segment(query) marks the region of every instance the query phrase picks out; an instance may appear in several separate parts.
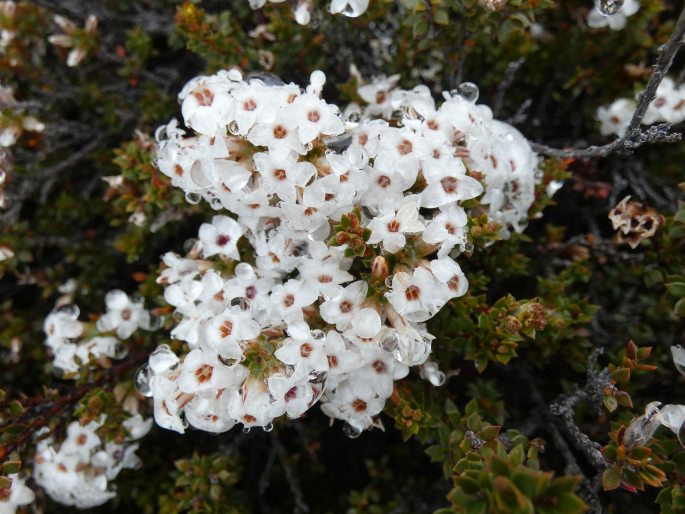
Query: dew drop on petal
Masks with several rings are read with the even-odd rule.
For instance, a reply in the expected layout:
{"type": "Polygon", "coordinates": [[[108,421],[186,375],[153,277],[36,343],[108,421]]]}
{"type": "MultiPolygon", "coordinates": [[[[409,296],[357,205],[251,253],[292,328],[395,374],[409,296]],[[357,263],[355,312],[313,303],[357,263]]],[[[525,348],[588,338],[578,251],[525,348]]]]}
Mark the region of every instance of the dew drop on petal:
{"type": "Polygon", "coordinates": [[[351,112],[348,117],[348,121],[349,121],[353,123],[357,123],[361,121],[362,117],[361,113],[354,111],[356,112],[351,112]]]}
{"type": "Polygon", "coordinates": [[[231,134],[236,135],[237,135],[239,131],[239,127],[238,123],[234,120],[229,123],[228,129],[231,134]]]}
{"type": "Polygon", "coordinates": [[[386,287],[391,288],[392,286],[393,277],[392,275],[388,275],[390,276],[386,277],[384,282],[386,287]]]}
{"type": "Polygon", "coordinates": [[[197,243],[197,239],[191,238],[185,241],[183,245],[183,250],[186,254],[191,252],[196,244],[197,243]]]}
{"type": "Polygon", "coordinates": [[[325,144],[328,150],[340,154],[344,152],[351,144],[353,139],[351,134],[343,134],[331,137],[325,140],[325,144]]]}
{"type": "Polygon", "coordinates": [[[194,205],[198,204],[201,200],[202,198],[200,194],[193,192],[187,192],[185,195],[185,199],[187,203],[194,205]]]}
{"type": "Polygon", "coordinates": [[[342,430],[345,435],[350,439],[354,439],[358,438],[361,434],[362,430],[355,427],[354,427],[348,423],[344,423],[342,430]]]}
{"type": "Polygon", "coordinates": [[[474,251],[474,245],[471,243],[465,243],[464,246],[464,251],[469,253],[474,251]]]}
{"type": "Polygon", "coordinates": [[[623,5],[623,0],[600,0],[598,5],[598,9],[600,13],[606,16],[616,14],[623,5]]]}
{"type": "Polygon", "coordinates": [[[129,351],[128,347],[121,341],[117,341],[114,345],[112,358],[119,360],[124,358],[128,355],[129,351]]]}
{"type": "Polygon", "coordinates": [[[251,428],[249,427],[243,427],[242,432],[246,434],[250,432],[251,430],[251,428]]]}
{"type": "Polygon", "coordinates": [[[324,331],[317,329],[315,329],[310,331],[313,339],[317,341],[324,341],[326,336],[325,335],[324,331]]]}
{"type": "Polygon", "coordinates": [[[399,344],[400,338],[396,331],[387,331],[384,335],[379,341],[379,345],[381,349],[387,352],[394,352],[397,348],[399,344]]]}
{"type": "Polygon", "coordinates": [[[267,433],[272,431],[274,427],[273,423],[268,423],[268,424],[262,427],[264,432],[268,432],[267,433]]]}
{"type": "Polygon", "coordinates": [[[463,98],[468,101],[474,103],[476,102],[479,96],[479,92],[478,88],[474,83],[470,82],[462,82],[456,89],[456,93],[463,98]]]}
{"type": "Polygon", "coordinates": [[[321,384],[327,379],[328,373],[327,371],[315,371],[317,370],[310,372],[309,376],[308,377],[308,381],[313,384],[321,384]]]}
{"type": "Polygon", "coordinates": [[[142,395],[146,397],[152,397],[153,395],[151,385],[153,375],[149,365],[145,364],[138,369],[135,376],[134,383],[137,391],[142,395]]]}
{"type": "Polygon", "coordinates": [[[210,207],[214,210],[220,210],[223,208],[223,204],[220,198],[215,197],[211,199],[210,203],[210,207]]]}
{"type": "Polygon", "coordinates": [[[677,370],[681,375],[685,375],[685,349],[680,345],[671,346],[671,351],[673,362],[677,370]]]}
{"type": "Polygon", "coordinates": [[[221,356],[223,355],[217,354],[217,358],[222,364],[226,366],[231,367],[235,366],[239,361],[240,360],[233,358],[229,357],[225,357],[221,356]]]}
{"type": "Polygon", "coordinates": [[[69,304],[67,305],[63,305],[56,309],[56,312],[67,315],[73,319],[77,319],[80,313],[80,310],[78,306],[74,304],[69,304]]]}
{"type": "Polygon", "coordinates": [[[251,304],[250,306],[250,302],[247,298],[243,297],[238,297],[231,300],[230,305],[232,307],[238,307],[241,311],[245,312],[250,310],[251,304]]]}
{"type": "Polygon", "coordinates": [[[166,371],[175,369],[179,364],[179,359],[170,348],[168,344],[160,344],[152,353],[149,358],[150,369],[156,373],[161,373],[166,371]]]}

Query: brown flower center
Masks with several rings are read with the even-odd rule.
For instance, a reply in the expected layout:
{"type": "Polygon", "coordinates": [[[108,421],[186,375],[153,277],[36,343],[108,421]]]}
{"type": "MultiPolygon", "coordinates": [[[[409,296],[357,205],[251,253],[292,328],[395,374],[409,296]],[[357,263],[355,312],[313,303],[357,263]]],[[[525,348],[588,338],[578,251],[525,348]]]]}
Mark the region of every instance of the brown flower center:
{"type": "Polygon", "coordinates": [[[405,294],[407,300],[410,301],[417,301],[419,298],[421,293],[420,289],[416,286],[415,285],[411,285],[406,289],[405,294]]]}

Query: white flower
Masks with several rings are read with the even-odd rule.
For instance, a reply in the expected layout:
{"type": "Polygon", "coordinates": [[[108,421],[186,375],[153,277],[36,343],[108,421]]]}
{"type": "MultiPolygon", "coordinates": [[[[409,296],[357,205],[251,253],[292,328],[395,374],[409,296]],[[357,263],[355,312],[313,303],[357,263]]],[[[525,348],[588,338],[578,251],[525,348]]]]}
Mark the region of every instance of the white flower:
{"type": "Polygon", "coordinates": [[[455,245],[466,243],[466,234],[467,216],[465,212],[462,208],[452,204],[440,208],[441,212],[432,219],[427,225],[422,235],[424,241],[431,244],[440,244],[440,249],[438,253],[438,257],[443,257],[449,254],[455,245]]]}
{"type": "Polygon", "coordinates": [[[101,316],[97,323],[97,328],[104,332],[115,331],[119,338],[124,339],[129,337],[139,328],[149,329],[150,325],[150,315],[144,308],[142,301],[133,302],[123,291],[117,290],[109,292],[104,299],[108,310],[105,314],[101,316]]]}
{"type": "Polygon", "coordinates": [[[463,163],[456,158],[447,162],[433,161],[432,166],[423,170],[429,185],[421,192],[421,206],[431,208],[440,207],[452,203],[476,197],[483,193],[483,186],[475,179],[466,175],[463,163]]]}
{"type": "Polygon", "coordinates": [[[233,103],[229,95],[230,83],[218,77],[199,77],[188,83],[179,95],[179,99],[182,103],[182,114],[187,125],[201,134],[214,137],[233,115],[233,103]]]}
{"type": "Polygon", "coordinates": [[[321,317],[328,323],[335,324],[337,329],[341,331],[345,330],[349,325],[365,300],[368,288],[368,283],[361,281],[357,281],[343,288],[339,288],[337,294],[321,304],[320,309],[321,317]]]}
{"type": "Polygon", "coordinates": [[[199,237],[202,244],[203,256],[208,257],[218,254],[236,260],[240,259],[237,247],[237,242],[243,234],[243,229],[236,221],[227,216],[218,215],[213,217],[211,224],[202,224],[199,231],[199,237]]]}
{"type": "Polygon", "coordinates": [[[600,107],[597,112],[597,118],[600,122],[600,133],[603,135],[615,134],[621,137],[624,135],[626,130],[635,111],[636,105],[633,101],[626,99],[620,99],[615,101],[607,107],[600,107]]]}
{"type": "Polygon", "coordinates": [[[432,317],[446,301],[445,291],[441,284],[429,270],[423,267],[417,267],[411,275],[405,272],[400,272],[393,275],[392,280],[392,288],[386,295],[394,309],[401,315],[412,321],[425,321],[432,317]]]}
{"type": "Polygon", "coordinates": [[[287,128],[292,129],[297,128],[301,144],[306,144],[311,142],[321,134],[330,136],[340,134],[345,130],[342,122],[331,106],[314,94],[310,93],[306,93],[299,96],[289,105],[282,110],[283,114],[287,122],[287,128]]]}
{"type": "Polygon", "coordinates": [[[178,386],[181,391],[187,393],[194,393],[199,391],[224,389],[237,390],[248,375],[248,370],[242,366],[238,365],[229,367],[221,363],[214,352],[205,351],[198,349],[190,352],[184,359],[182,369],[178,378],[178,386]]]}
{"type": "Polygon", "coordinates": [[[12,480],[11,487],[9,491],[9,496],[0,500],[0,514],[14,514],[17,508],[33,503],[35,496],[32,490],[27,487],[25,483],[25,479],[20,477],[18,474],[12,474],[7,477],[12,480]]]}
{"type": "Polygon", "coordinates": [[[385,250],[391,253],[395,253],[404,248],[406,241],[405,234],[421,233],[424,229],[424,224],[418,220],[418,208],[416,202],[410,201],[401,206],[398,211],[392,211],[374,219],[368,223],[368,227],[372,232],[370,237],[367,242],[370,244],[382,243],[385,250]]]}
{"type": "Polygon", "coordinates": [[[282,362],[296,367],[301,372],[307,374],[312,371],[328,371],[328,361],[324,349],[324,345],[323,338],[314,337],[306,323],[302,322],[298,322],[289,325],[288,330],[289,337],[284,340],[282,344],[273,354],[282,362]]]}
{"type": "Polygon", "coordinates": [[[357,17],[362,15],[368,8],[369,0],[331,0],[330,11],[333,14],[341,13],[349,17],[357,17]]]}
{"type": "MultiPolygon", "coordinates": [[[[589,14],[587,19],[588,25],[592,28],[599,28],[609,26],[611,30],[617,31],[623,29],[626,24],[626,18],[636,13],[640,8],[640,3],[636,0],[625,0],[616,13],[612,14],[603,14],[597,3],[589,14]]],[[[597,0],[598,3],[603,0],[597,0]]]]}
{"type": "Polygon", "coordinates": [[[259,171],[263,180],[267,190],[275,193],[283,200],[294,202],[297,194],[296,188],[305,186],[316,174],[316,169],[310,162],[298,162],[298,155],[292,152],[280,153],[275,154],[265,153],[259,153],[254,155],[255,165],[259,171]]]}

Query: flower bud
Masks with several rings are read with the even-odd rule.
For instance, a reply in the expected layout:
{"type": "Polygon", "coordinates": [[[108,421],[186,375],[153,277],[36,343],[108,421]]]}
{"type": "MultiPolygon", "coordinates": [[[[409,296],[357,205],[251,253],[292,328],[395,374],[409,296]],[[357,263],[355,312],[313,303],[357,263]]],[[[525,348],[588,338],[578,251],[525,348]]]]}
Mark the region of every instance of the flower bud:
{"type": "Polygon", "coordinates": [[[389,272],[388,264],[386,259],[382,256],[376,256],[372,264],[372,276],[377,279],[384,280],[388,276],[389,272]]]}

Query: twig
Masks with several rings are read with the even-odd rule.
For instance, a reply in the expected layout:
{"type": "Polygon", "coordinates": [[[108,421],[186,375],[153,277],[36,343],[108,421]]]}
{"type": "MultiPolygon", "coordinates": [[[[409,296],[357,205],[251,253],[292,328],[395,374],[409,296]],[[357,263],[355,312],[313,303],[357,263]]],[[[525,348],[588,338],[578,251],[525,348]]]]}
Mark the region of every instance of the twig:
{"type": "Polygon", "coordinates": [[[492,103],[492,108],[494,116],[498,116],[501,110],[505,95],[512,83],[518,71],[524,62],[525,58],[519,58],[519,59],[508,63],[504,77],[498,86],[492,103]]]}
{"type": "Polygon", "coordinates": [[[600,146],[593,146],[583,149],[559,149],[536,143],[531,144],[536,152],[550,157],[586,159],[594,157],[604,157],[616,151],[633,149],[647,143],[666,142],[673,142],[680,139],[680,134],[670,134],[670,125],[665,123],[651,127],[644,131],[639,128],[649,106],[656,96],[657,89],[665,75],[668,71],[677,52],[685,42],[685,8],[680,14],[669,40],[659,48],[658,58],[646,87],[638,96],[636,109],[624,136],[617,138],[613,142],[600,146]]]}
{"type": "Polygon", "coordinates": [[[298,479],[287,461],[285,449],[277,436],[272,438],[272,443],[284,472],[286,480],[288,483],[294,502],[293,514],[303,514],[309,512],[309,506],[305,503],[303,493],[298,479]]]}
{"type": "Polygon", "coordinates": [[[573,440],[577,449],[598,469],[603,469],[608,466],[601,450],[601,445],[593,441],[584,433],[580,429],[575,422],[575,412],[574,407],[579,401],[587,400],[601,409],[604,388],[610,383],[609,373],[607,369],[603,368],[599,371],[595,369],[598,357],[602,353],[602,349],[596,349],[588,359],[586,384],[582,388],[578,388],[572,393],[561,397],[550,406],[550,411],[553,415],[561,417],[567,431],[573,440]]]}

